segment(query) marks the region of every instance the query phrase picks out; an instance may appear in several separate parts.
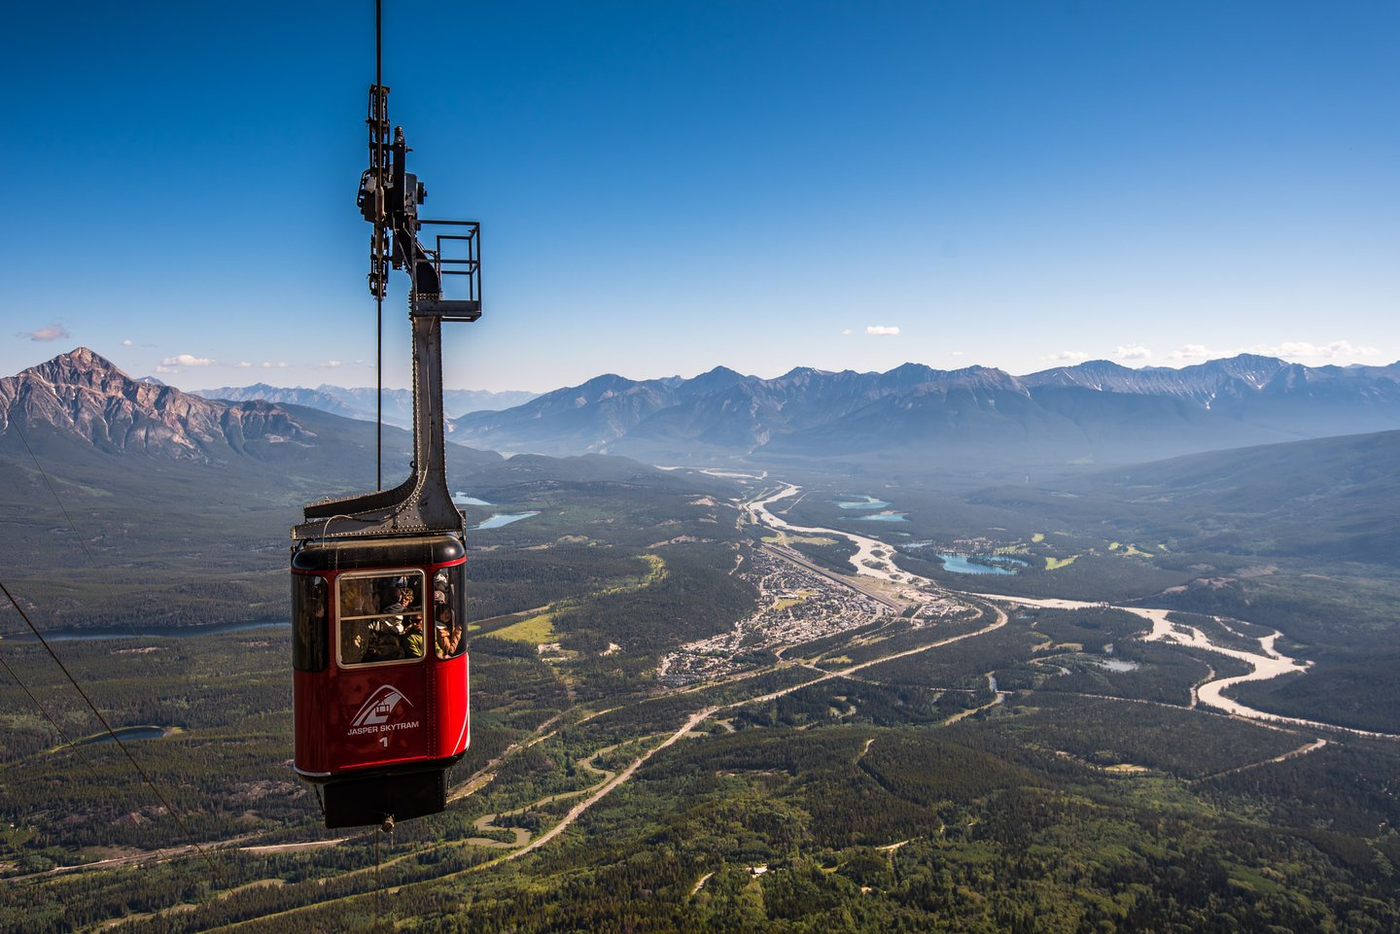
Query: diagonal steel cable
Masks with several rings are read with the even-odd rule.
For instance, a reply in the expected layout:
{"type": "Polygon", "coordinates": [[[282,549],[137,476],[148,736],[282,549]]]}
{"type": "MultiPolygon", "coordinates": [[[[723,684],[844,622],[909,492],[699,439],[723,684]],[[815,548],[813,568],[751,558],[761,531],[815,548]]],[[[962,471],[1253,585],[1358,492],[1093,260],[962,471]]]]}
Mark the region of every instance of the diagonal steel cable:
{"type": "Polygon", "coordinates": [[[0,590],[18,612],[31,631],[67,678],[112,739],[121,750],[134,769],[177,823],[183,833],[190,839],[193,846],[210,867],[211,872],[221,875],[206,851],[195,839],[182,817],[135,758],[78,681],[54,651],[48,641],[34,624],[27,613],[4,583],[0,581],[0,590]]]}

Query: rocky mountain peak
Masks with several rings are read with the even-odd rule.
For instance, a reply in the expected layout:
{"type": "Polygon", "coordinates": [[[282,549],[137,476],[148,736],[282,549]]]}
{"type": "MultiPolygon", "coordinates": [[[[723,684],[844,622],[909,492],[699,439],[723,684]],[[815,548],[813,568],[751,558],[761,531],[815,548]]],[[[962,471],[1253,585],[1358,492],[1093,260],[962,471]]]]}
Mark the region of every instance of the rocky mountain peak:
{"type": "Polygon", "coordinates": [[[1231,378],[1240,379],[1257,388],[1267,383],[1283,370],[1298,366],[1273,357],[1242,353],[1230,358],[1211,361],[1202,365],[1202,367],[1231,378]]]}
{"type": "Polygon", "coordinates": [[[21,377],[30,374],[53,384],[93,385],[105,383],[113,379],[127,380],[131,379],[109,360],[86,347],[80,346],[69,352],[62,354],[22,372],[21,377]]]}
{"type": "Polygon", "coordinates": [[[0,380],[0,433],[7,434],[15,421],[27,431],[47,431],[109,451],[139,451],[180,460],[213,461],[242,451],[249,441],[288,442],[313,436],[285,411],[265,402],[228,403],[204,399],[158,383],[134,380],[106,358],[84,346],[0,380]]]}

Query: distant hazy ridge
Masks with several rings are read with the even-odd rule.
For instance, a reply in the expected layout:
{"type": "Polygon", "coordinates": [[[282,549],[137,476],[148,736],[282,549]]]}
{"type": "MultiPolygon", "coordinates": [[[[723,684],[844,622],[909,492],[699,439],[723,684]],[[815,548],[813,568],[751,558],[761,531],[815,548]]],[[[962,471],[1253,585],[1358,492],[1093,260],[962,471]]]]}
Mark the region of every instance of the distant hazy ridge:
{"type": "MultiPolygon", "coordinates": [[[[350,418],[373,420],[377,417],[376,390],[371,387],[348,388],[326,384],[314,388],[270,386],[264,382],[245,387],[224,387],[206,390],[193,390],[192,394],[206,398],[238,402],[260,400],[306,406],[350,418]]],[[[450,390],[444,390],[444,409],[449,417],[457,417],[472,412],[502,409],[520,405],[536,397],[534,393],[519,391],[492,392],[480,390],[450,390]]],[[[405,389],[386,389],[383,393],[383,417],[387,423],[407,427],[412,423],[412,391],[405,389]]]]}
{"type": "Polygon", "coordinates": [[[499,412],[478,412],[456,419],[456,440],[485,448],[559,454],[601,451],[651,458],[696,456],[857,457],[882,454],[907,462],[987,461],[1127,463],[1206,450],[1400,428],[1400,363],[1382,367],[1308,367],[1268,357],[1244,355],[1180,369],[1154,367],[1135,370],[1101,360],[1017,377],[980,365],[948,372],[910,363],[883,373],[832,372],[800,367],[774,379],[760,379],[720,367],[692,379],[672,378],[636,381],[609,374],[499,412]]]}

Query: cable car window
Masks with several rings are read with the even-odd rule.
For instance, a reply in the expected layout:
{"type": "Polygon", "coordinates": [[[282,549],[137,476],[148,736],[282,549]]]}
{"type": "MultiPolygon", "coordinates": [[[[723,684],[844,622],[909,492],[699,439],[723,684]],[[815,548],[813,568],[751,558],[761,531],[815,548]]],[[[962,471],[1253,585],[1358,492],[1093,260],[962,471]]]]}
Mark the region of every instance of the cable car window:
{"type": "Polygon", "coordinates": [[[339,602],[339,663],[344,666],[420,659],[424,653],[423,614],[423,574],[419,569],[342,575],[338,580],[339,602]]]}
{"type": "Polygon", "coordinates": [[[438,658],[449,658],[459,656],[465,649],[464,627],[465,591],[463,584],[464,563],[438,570],[433,579],[433,598],[434,642],[438,658]]]}
{"type": "Polygon", "coordinates": [[[292,580],[293,625],[294,629],[293,648],[293,667],[299,670],[315,672],[324,670],[327,664],[329,636],[328,617],[328,590],[325,579],[317,575],[295,574],[292,580]]]}

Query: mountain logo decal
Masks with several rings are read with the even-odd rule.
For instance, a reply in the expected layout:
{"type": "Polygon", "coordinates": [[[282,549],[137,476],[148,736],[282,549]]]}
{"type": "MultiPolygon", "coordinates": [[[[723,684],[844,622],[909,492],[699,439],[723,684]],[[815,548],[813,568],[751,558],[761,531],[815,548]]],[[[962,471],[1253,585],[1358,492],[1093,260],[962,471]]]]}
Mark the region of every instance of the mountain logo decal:
{"type": "Polygon", "coordinates": [[[373,692],[353,718],[351,733],[374,732],[375,728],[385,724],[401,702],[412,708],[411,702],[396,688],[390,685],[382,685],[373,692]]]}

